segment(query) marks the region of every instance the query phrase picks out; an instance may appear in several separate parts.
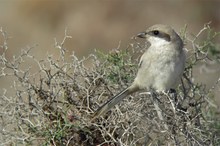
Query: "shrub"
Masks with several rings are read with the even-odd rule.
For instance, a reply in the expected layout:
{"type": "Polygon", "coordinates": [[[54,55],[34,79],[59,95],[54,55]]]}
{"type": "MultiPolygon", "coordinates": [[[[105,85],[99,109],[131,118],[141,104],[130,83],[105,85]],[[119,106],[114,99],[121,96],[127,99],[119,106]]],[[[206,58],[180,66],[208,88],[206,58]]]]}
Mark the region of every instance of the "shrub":
{"type": "Polygon", "coordinates": [[[1,89],[0,102],[1,129],[0,136],[1,145],[16,145],[20,144],[33,145],[83,145],[87,146],[96,145],[124,145],[124,146],[137,145],[216,145],[220,144],[219,126],[214,94],[214,89],[218,89],[220,78],[209,88],[204,84],[195,83],[193,71],[196,66],[209,62],[218,62],[220,58],[220,52],[218,46],[214,41],[219,33],[214,32],[207,23],[201,31],[190,39],[186,29],[181,32],[183,40],[188,44],[188,56],[187,63],[182,81],[178,87],[176,93],[157,93],[153,96],[146,92],[140,92],[133,94],[125,99],[109,112],[95,121],[91,121],[91,116],[94,111],[111,97],[130,85],[136,74],[138,61],[140,56],[147,47],[148,44],[140,43],[134,38],[127,48],[121,50],[120,45],[107,54],[96,50],[94,53],[80,59],[74,54],[68,56],[67,50],[64,46],[66,39],[72,38],[65,32],[65,36],[61,43],[55,41],[55,48],[60,51],[60,55],[58,59],[49,54],[44,60],[38,60],[30,51],[38,46],[27,47],[21,51],[20,55],[14,56],[11,60],[7,58],[8,44],[9,37],[3,29],[0,30],[3,40],[1,45],[0,66],[0,79],[13,80],[13,89],[1,89]],[[26,60],[32,61],[32,65],[37,65],[37,71],[33,72],[31,67],[26,67],[26,60]],[[8,92],[15,92],[9,96],[8,92]]]}

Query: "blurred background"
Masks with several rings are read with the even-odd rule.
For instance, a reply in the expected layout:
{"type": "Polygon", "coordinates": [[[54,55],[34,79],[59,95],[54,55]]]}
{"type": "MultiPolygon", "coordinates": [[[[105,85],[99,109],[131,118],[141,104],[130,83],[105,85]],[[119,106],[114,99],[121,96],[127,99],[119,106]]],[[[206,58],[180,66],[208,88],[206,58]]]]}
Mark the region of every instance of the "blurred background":
{"type": "MultiPolygon", "coordinates": [[[[6,57],[10,58],[15,54],[19,53],[21,48],[24,48],[28,45],[38,44],[38,47],[34,49],[34,53],[37,58],[41,59],[45,58],[47,54],[54,54],[58,56],[58,51],[53,48],[54,44],[54,38],[61,42],[64,36],[64,31],[67,26],[69,35],[73,38],[66,41],[65,47],[69,49],[70,55],[73,50],[79,57],[85,56],[97,49],[107,51],[118,47],[120,41],[121,43],[121,49],[125,48],[131,41],[131,37],[144,30],[148,27],[154,24],[159,23],[171,25],[177,32],[187,24],[188,26],[188,31],[195,34],[203,28],[204,24],[211,21],[211,26],[217,31],[219,31],[220,25],[220,0],[70,0],[0,0],[0,26],[9,33],[9,35],[13,37],[9,41],[9,51],[6,57]]],[[[198,82],[204,82],[211,86],[213,82],[218,78],[219,72],[206,75],[197,79],[198,82]]],[[[8,81],[0,82],[0,88],[8,81]]],[[[200,73],[198,68],[198,74],[200,73]]]]}
{"type": "Polygon", "coordinates": [[[72,36],[73,38],[67,42],[67,48],[73,50],[80,55],[85,55],[92,51],[94,48],[108,50],[117,47],[120,40],[122,45],[126,47],[132,36],[152,25],[158,23],[167,24],[173,26],[178,32],[186,23],[190,32],[196,33],[203,27],[204,23],[211,22],[211,26],[218,30],[219,30],[220,16],[220,1],[204,0],[139,0],[70,0],[0,0],[0,25],[5,30],[13,37],[11,45],[11,49],[15,50],[30,44],[39,44],[38,51],[37,51],[41,57],[41,52],[45,53],[46,50],[50,50],[53,45],[55,36],[60,42],[64,35],[64,31],[67,26],[68,30],[68,34],[72,36]]]}

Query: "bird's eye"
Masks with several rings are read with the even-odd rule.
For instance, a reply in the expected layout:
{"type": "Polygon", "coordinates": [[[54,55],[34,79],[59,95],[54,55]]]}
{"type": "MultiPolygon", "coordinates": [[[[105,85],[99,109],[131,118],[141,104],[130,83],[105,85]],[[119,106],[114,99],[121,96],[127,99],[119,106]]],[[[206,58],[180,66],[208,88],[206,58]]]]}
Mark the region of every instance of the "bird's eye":
{"type": "Polygon", "coordinates": [[[158,30],[154,30],[153,33],[154,35],[158,35],[159,33],[159,31],[158,30]]]}

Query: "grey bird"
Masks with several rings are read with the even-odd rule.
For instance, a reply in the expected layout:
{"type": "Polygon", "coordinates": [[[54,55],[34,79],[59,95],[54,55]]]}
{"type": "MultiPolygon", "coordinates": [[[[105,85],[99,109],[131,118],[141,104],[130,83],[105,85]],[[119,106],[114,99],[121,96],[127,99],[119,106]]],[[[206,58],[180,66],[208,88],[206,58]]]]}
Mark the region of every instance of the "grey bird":
{"type": "Polygon", "coordinates": [[[183,48],[183,42],[179,35],[169,26],[160,24],[157,24],[150,27],[144,32],[138,33],[137,37],[146,39],[150,44],[150,46],[145,52],[142,56],[139,63],[139,68],[136,77],[133,82],[130,86],[113,97],[107,102],[98,109],[93,115],[93,120],[99,117],[104,114],[108,111],[123,99],[127,96],[137,91],[142,90],[148,90],[153,89],[159,92],[164,91],[171,89],[175,89],[178,84],[179,83],[185,67],[186,54],[183,48]]]}

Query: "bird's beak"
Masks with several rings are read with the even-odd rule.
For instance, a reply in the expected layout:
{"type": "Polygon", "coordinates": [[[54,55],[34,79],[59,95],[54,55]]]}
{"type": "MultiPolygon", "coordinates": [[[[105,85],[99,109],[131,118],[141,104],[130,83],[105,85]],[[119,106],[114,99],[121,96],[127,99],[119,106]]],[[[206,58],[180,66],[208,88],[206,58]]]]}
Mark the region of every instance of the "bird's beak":
{"type": "Polygon", "coordinates": [[[138,34],[137,33],[137,37],[142,38],[146,38],[146,32],[142,32],[138,34]]]}

